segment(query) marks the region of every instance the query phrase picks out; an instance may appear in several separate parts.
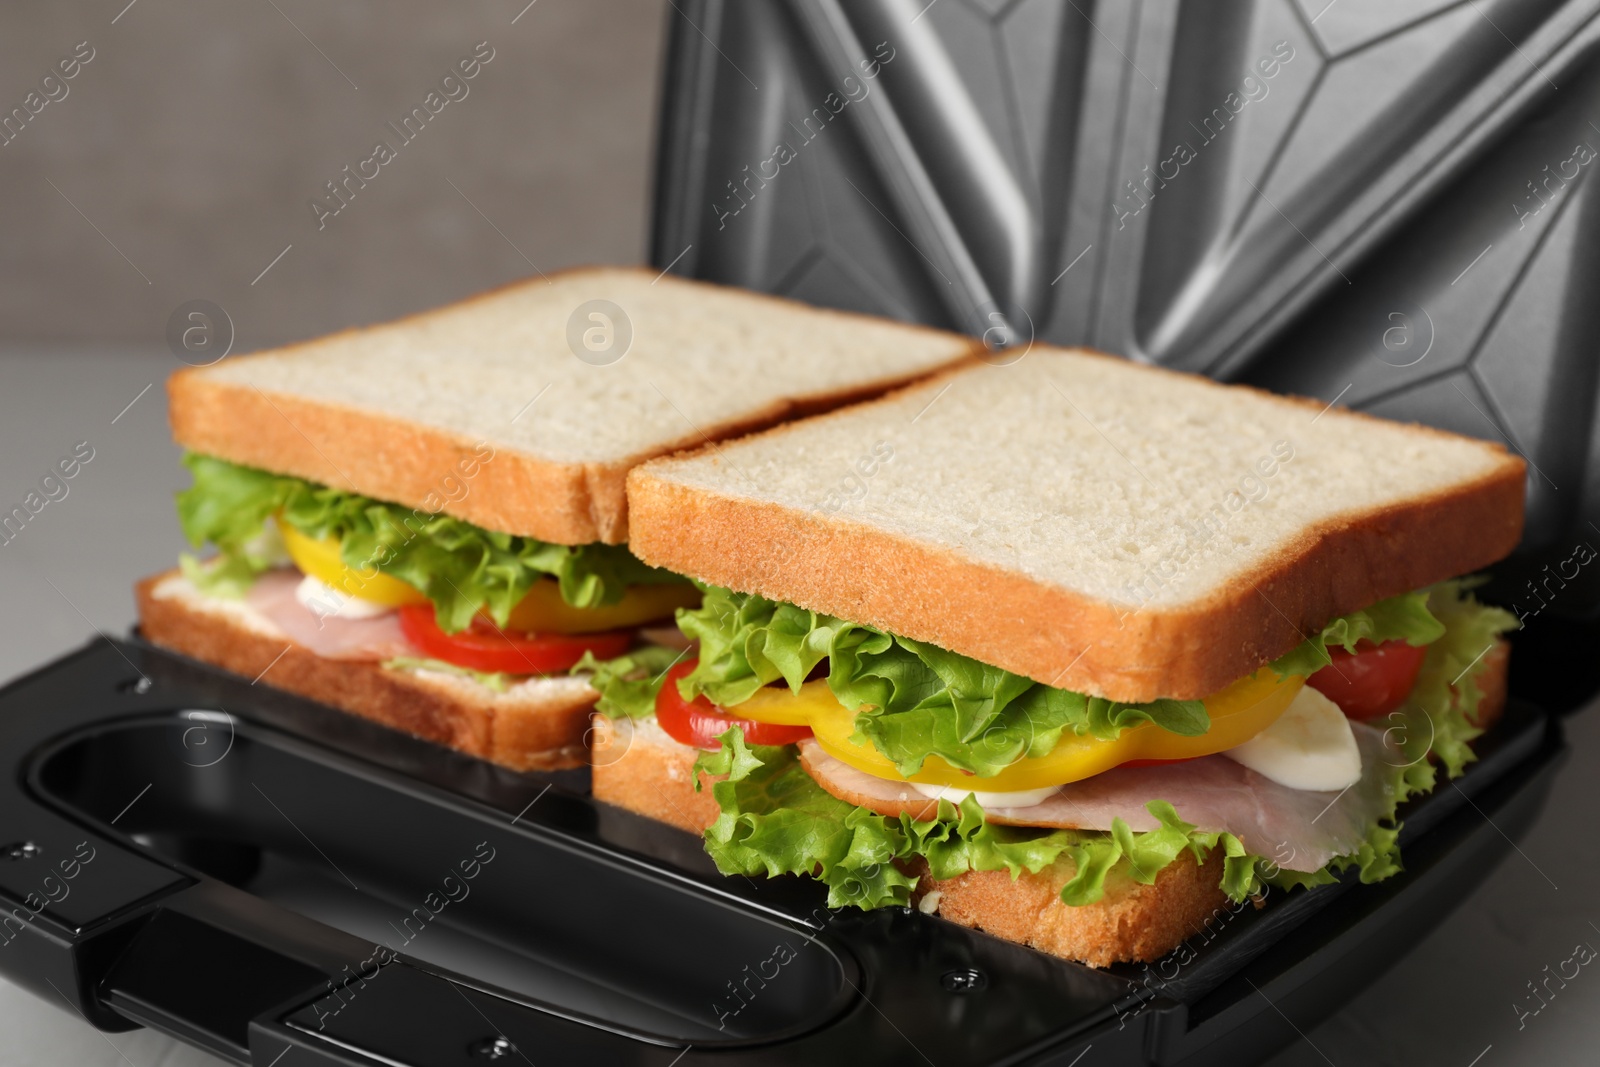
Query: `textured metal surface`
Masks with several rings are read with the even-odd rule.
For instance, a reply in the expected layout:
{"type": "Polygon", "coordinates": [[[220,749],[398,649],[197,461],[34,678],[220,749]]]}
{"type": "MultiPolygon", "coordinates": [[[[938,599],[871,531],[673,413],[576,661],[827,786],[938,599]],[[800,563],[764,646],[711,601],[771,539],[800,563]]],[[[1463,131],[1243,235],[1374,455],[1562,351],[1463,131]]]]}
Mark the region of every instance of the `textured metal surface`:
{"type": "Polygon", "coordinates": [[[1594,71],[1600,0],[1230,0],[1224,3],[1059,0],[702,0],[677,4],[664,103],[653,258],[680,273],[1017,341],[1087,344],[1136,359],[1259,384],[1504,442],[1530,461],[1528,535],[1516,563],[1501,570],[1500,599],[1576,617],[1600,607],[1600,582],[1570,560],[1580,540],[1600,541],[1592,419],[1597,381],[1589,291],[1596,280],[1588,175],[1600,141],[1600,77],[1594,71]],[[1527,581],[1563,575],[1536,603],[1527,581]]]}

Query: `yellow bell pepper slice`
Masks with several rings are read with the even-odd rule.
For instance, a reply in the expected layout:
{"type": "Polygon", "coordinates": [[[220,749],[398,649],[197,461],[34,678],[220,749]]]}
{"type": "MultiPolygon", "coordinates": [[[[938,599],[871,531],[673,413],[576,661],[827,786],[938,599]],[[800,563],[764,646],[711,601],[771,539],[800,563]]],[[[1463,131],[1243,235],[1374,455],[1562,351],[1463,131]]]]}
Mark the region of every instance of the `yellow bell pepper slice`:
{"type": "Polygon", "coordinates": [[[537,582],[511,612],[506,629],[539,633],[583,634],[627,628],[659,620],[670,619],[677,608],[698,606],[701,599],[700,591],[688,583],[679,583],[629,586],[618,603],[590,608],[575,607],[562,600],[556,579],[537,582]]]}
{"type": "MultiPolygon", "coordinates": [[[[1126,729],[1112,742],[1065,732],[1048,755],[1020,760],[992,777],[978,778],[931,755],[910,782],[1000,791],[1036,789],[1079,781],[1135,759],[1178,760],[1213,754],[1241,744],[1271,725],[1292,701],[1306,680],[1299,676],[1280,677],[1267,669],[1233,684],[1204,701],[1211,725],[1206,734],[1194,738],[1178,735],[1148,722],[1126,729]]],[[[810,725],[820,748],[849,765],[883,779],[906,781],[892,762],[869,745],[858,745],[848,740],[855,732],[855,715],[835,699],[825,680],[818,679],[793,692],[781,685],[765,687],[750,699],[726,711],[736,717],[784,725],[810,725]]]]}
{"type": "MultiPolygon", "coordinates": [[[[532,633],[583,634],[621,629],[671,617],[676,608],[698,606],[701,593],[688,583],[630,586],[619,603],[591,608],[577,608],[562,600],[556,579],[539,580],[512,610],[505,629],[532,633]]],[[[342,559],[340,542],[337,538],[317,539],[300,532],[287,523],[279,523],[288,554],[301,571],[352,597],[390,607],[429,602],[425,594],[406,582],[373,569],[365,572],[349,567],[342,559]]]]}
{"type": "Polygon", "coordinates": [[[308,536],[286,522],[279,522],[285,547],[293,561],[300,570],[338,591],[361,600],[392,607],[427,602],[428,598],[412,585],[372,568],[367,571],[360,571],[347,565],[342,559],[340,541],[336,538],[319,539],[308,536]]]}
{"type": "Polygon", "coordinates": [[[735,708],[723,710],[737,717],[770,724],[792,726],[807,726],[827,717],[841,715],[853,722],[855,713],[847,711],[832,693],[824,679],[804,683],[799,691],[792,691],[783,683],[765,686],[735,708]]]}

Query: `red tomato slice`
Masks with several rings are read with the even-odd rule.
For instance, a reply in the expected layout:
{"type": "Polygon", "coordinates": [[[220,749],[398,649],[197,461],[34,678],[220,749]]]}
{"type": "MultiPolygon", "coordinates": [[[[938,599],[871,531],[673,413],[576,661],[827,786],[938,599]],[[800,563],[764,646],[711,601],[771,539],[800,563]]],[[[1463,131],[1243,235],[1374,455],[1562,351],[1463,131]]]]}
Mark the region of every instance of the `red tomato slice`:
{"type": "Polygon", "coordinates": [[[1337,704],[1349,719],[1363,720],[1385,714],[1398,708],[1411,692],[1427,652],[1426,646],[1413,647],[1402,640],[1391,640],[1378,646],[1363,639],[1353,654],[1337,646],[1329,649],[1331,663],[1310,676],[1307,683],[1337,704]]]}
{"type": "Polygon", "coordinates": [[[677,680],[693,670],[698,661],[691,659],[671,667],[657,696],[656,709],[658,722],[669,736],[685,745],[706,750],[716,750],[721,747],[717,737],[733,726],[741,726],[747,745],[785,745],[795,743],[813,735],[810,727],[778,725],[737,718],[712,705],[703,694],[691,702],[683,700],[676,684],[677,680]]]}
{"type": "Polygon", "coordinates": [[[475,618],[470,628],[459,633],[447,634],[438,627],[433,604],[413,604],[399,608],[401,627],[408,640],[425,656],[474,670],[522,675],[559,673],[567,670],[591,650],[599,660],[621,656],[633,644],[634,634],[630,630],[574,635],[506,632],[484,617],[475,618]]]}

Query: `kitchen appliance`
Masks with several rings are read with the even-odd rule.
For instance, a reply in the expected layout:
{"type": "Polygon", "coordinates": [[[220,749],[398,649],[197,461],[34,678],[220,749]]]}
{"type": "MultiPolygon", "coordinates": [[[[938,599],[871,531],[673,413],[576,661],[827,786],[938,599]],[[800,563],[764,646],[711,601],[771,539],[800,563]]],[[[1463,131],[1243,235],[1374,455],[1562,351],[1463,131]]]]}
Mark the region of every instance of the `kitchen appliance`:
{"type": "Polygon", "coordinates": [[[1428,933],[1534,819],[1564,753],[1557,718],[1600,685],[1587,663],[1600,591],[1586,572],[1529,595],[1600,519],[1588,477],[1594,453],[1593,217],[1584,146],[1600,143],[1599,0],[1328,0],[1201,3],[1072,0],[674,0],[664,84],[652,258],[661,269],[982,334],[999,362],[1025,357],[1030,341],[1081,343],[1182,369],[1264,384],[1503,441],[1530,460],[1529,534],[1488,593],[1530,617],[1513,656],[1513,702],[1466,775],[1403,808],[1405,872],[1376,886],[1341,883],[1226,910],[1162,962],[1093,971],[908,910],[828,912],[819,885],[718,876],[695,838],[588,799],[586,773],[514,774],[155,648],[134,637],[98,640],[0,692],[0,958],[6,976],[107,1031],[148,1025],[243,1064],[441,1064],[1044,1063],[1239,1064],[1296,1038],[1289,1021],[1327,1013],[1428,933]]]}

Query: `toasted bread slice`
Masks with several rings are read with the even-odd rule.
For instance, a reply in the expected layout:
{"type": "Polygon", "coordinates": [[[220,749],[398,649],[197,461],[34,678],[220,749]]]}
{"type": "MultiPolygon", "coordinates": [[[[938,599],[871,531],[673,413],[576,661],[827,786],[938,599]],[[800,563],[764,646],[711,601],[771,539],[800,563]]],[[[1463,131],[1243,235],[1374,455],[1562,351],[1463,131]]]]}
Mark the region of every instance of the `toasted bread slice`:
{"type": "Polygon", "coordinates": [[[407,319],[179,372],[168,383],[173,435],[187,449],[429,511],[439,510],[489,529],[568,544],[626,541],[625,473],[639,461],[874,395],[965,359],[979,346],[971,338],[633,269],[595,268],[535,278],[407,319]],[[494,457],[467,480],[459,477],[486,446],[494,457]]]}
{"type": "Polygon", "coordinates": [[[576,767],[585,762],[585,735],[596,694],[582,676],[531,679],[497,692],[472,679],[436,672],[391,669],[378,663],[325,659],[291,641],[266,618],[242,602],[203,596],[176,569],[142,580],[135,589],[142,634],[152,642],[252,680],[304,696],[410,734],[519,771],[576,767]]]}
{"type": "Polygon", "coordinates": [[[964,368],[870,402],[708,449],[648,462],[629,475],[631,550],[647,562],[741,591],[757,593],[936,645],[1054,686],[1124,701],[1204,698],[1289,650],[1333,617],[1493,562],[1512,551],[1522,530],[1525,464],[1496,445],[1085,352],[1037,347],[1015,365],[964,368]]]}

